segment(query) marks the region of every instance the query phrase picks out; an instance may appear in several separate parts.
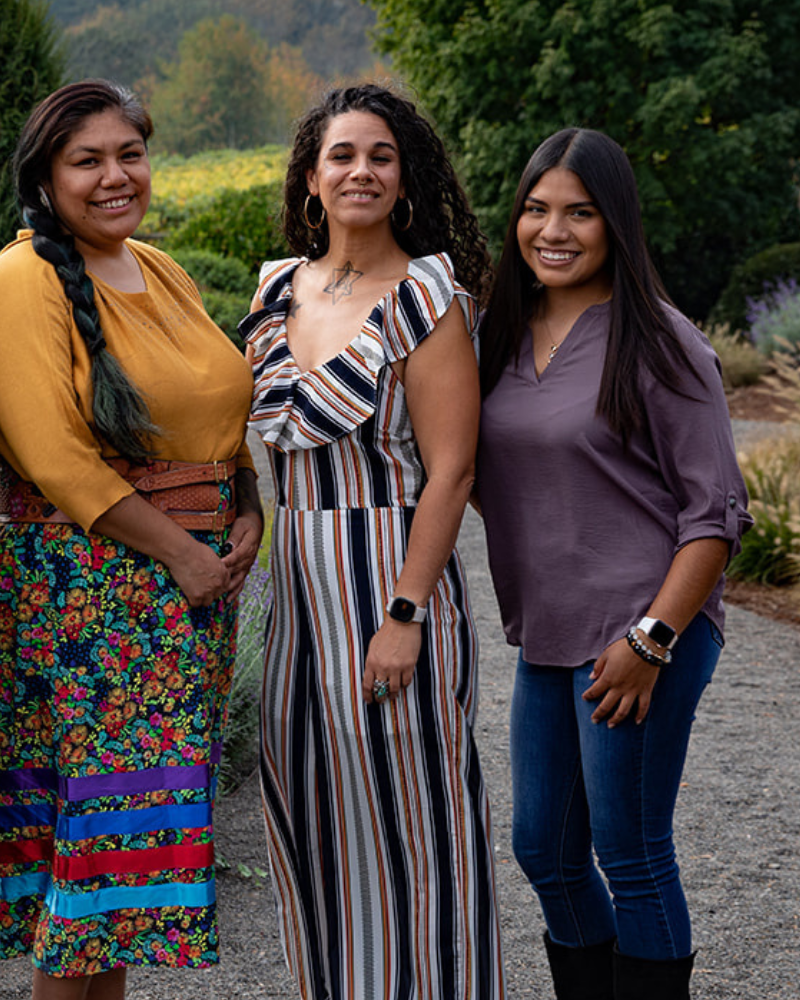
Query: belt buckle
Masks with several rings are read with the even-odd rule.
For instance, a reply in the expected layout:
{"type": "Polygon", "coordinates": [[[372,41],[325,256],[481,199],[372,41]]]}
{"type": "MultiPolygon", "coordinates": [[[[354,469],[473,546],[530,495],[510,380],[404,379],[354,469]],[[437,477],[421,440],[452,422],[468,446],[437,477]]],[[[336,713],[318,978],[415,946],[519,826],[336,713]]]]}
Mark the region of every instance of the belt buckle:
{"type": "Polygon", "coordinates": [[[228,476],[227,462],[222,462],[217,460],[213,460],[215,482],[218,484],[228,482],[230,477],[228,476]]]}

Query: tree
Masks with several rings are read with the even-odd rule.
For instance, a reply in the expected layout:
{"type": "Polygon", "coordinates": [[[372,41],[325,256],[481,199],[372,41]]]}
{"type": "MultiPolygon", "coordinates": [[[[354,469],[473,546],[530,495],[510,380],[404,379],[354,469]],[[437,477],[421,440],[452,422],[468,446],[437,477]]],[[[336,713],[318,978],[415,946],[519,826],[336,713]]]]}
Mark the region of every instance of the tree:
{"type": "Polygon", "coordinates": [[[551,132],[570,124],[604,130],[625,147],[637,175],[648,237],[671,296],[693,316],[704,317],[735,263],[777,240],[796,238],[799,217],[793,164],[800,153],[800,65],[794,44],[800,30],[800,4],[795,0],[672,0],[386,0],[369,0],[379,13],[379,44],[422,97],[445,137],[461,156],[465,180],[481,217],[495,242],[501,238],[521,170],[536,145],[551,132]]]}
{"type": "Polygon", "coordinates": [[[185,33],[179,44],[179,63],[167,68],[165,80],[154,88],[151,111],[158,126],[157,147],[185,155],[204,149],[253,147],[265,142],[269,109],[265,106],[267,51],[266,43],[254,37],[246,23],[226,14],[217,20],[206,19],[185,33]]]}
{"type": "Polygon", "coordinates": [[[0,236],[1,246],[13,238],[20,222],[13,187],[10,162],[21,128],[33,107],[62,83],[63,60],[59,41],[48,13],[47,4],[38,0],[0,0],[0,123],[0,236]]]}

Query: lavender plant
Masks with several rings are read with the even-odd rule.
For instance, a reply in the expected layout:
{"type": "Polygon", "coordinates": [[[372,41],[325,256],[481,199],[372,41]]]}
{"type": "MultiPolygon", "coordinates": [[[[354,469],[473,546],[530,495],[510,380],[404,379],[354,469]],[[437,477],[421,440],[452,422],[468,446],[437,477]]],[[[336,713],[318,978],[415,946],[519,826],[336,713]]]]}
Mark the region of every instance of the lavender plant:
{"type": "Polygon", "coordinates": [[[800,287],[794,278],[788,280],[780,279],[772,285],[766,285],[762,296],[757,299],[747,297],[747,320],[752,341],[763,354],[770,356],[777,351],[783,350],[787,344],[793,346],[800,343],[800,287]]]}

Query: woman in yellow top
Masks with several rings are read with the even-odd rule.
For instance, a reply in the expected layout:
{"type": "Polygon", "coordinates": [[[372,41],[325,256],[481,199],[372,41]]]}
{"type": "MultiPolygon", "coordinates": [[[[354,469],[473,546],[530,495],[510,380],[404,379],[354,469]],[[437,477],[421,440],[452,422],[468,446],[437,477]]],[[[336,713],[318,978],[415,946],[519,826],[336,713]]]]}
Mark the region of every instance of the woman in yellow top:
{"type": "Polygon", "coordinates": [[[125,967],[144,964],[199,967],[216,961],[212,819],[214,777],[233,662],[235,600],[260,542],[262,524],[252,465],[244,440],[252,383],[247,363],[206,314],[192,281],[166,255],[131,239],[148,206],[151,179],[146,144],[152,130],[150,118],[128,93],[104,81],[87,81],[59,89],[34,110],[20,137],[13,168],[27,231],[0,253],[0,450],[3,460],[0,524],[0,958],[33,951],[34,997],[43,1000],[117,1000],[125,995],[125,967]]]}

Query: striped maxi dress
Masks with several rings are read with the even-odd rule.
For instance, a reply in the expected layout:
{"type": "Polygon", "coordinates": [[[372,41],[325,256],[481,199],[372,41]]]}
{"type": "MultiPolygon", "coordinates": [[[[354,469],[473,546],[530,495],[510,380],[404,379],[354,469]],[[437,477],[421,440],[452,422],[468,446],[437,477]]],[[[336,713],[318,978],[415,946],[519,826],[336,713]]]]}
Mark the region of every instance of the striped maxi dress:
{"type": "Polygon", "coordinates": [[[360,691],[367,645],[379,626],[404,560],[409,532],[424,476],[403,394],[390,363],[406,357],[428,335],[456,297],[472,330],[475,326],[475,303],[455,282],[449,257],[440,254],[411,261],[406,278],[378,302],[355,339],[336,358],[309,372],[299,371],[287,346],[285,323],[298,259],[264,265],[259,295],[264,307],[246,319],[240,328],[254,351],[255,388],[251,423],[267,443],[278,497],[271,544],[275,599],[268,623],[262,711],[262,782],[274,890],[287,962],[305,1000],[500,1000],[503,986],[488,804],[472,731],[476,707],[476,636],[458,555],[454,551],[430,599],[414,681],[398,700],[367,706],[360,691]]]}

